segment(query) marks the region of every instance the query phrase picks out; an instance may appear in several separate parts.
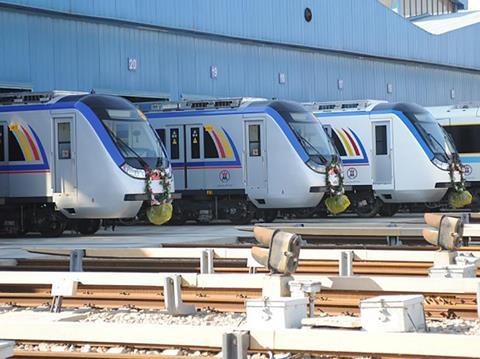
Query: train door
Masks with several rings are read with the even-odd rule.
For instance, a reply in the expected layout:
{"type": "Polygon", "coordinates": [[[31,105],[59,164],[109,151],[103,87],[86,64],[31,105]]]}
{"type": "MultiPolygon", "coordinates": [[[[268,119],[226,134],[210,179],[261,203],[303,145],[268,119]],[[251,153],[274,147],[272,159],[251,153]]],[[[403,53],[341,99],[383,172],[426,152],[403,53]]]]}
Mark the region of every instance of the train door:
{"type": "Polygon", "coordinates": [[[255,193],[264,194],[267,189],[267,176],[266,155],[265,128],[263,120],[246,120],[244,129],[245,133],[245,143],[247,143],[245,157],[246,187],[248,193],[255,196],[255,193]]]}
{"type": "Polygon", "coordinates": [[[372,162],[373,167],[372,171],[373,175],[373,185],[389,185],[393,184],[392,148],[391,137],[391,125],[390,121],[382,121],[380,122],[372,122],[373,130],[373,164],[372,162]]]}
{"type": "Polygon", "coordinates": [[[2,166],[5,170],[8,164],[7,161],[7,132],[8,128],[5,122],[0,122],[0,205],[4,203],[6,197],[8,197],[9,191],[9,181],[8,174],[4,171],[2,171],[2,166]]]}
{"type": "Polygon", "coordinates": [[[186,188],[187,180],[187,176],[185,156],[184,126],[167,126],[166,129],[166,139],[165,137],[167,151],[171,161],[174,175],[174,180],[176,190],[182,190],[186,188]]]}
{"type": "Polygon", "coordinates": [[[205,189],[205,172],[203,164],[204,155],[203,153],[204,149],[203,142],[203,126],[199,124],[195,124],[193,125],[186,125],[185,130],[186,134],[185,138],[186,148],[186,157],[188,165],[186,168],[187,177],[185,188],[193,190],[205,189]]]}
{"type": "Polygon", "coordinates": [[[75,115],[63,115],[60,117],[54,117],[54,149],[55,153],[53,157],[54,159],[54,193],[59,193],[71,196],[76,193],[77,185],[76,151],[75,150],[76,143],[75,128],[75,115]]]}

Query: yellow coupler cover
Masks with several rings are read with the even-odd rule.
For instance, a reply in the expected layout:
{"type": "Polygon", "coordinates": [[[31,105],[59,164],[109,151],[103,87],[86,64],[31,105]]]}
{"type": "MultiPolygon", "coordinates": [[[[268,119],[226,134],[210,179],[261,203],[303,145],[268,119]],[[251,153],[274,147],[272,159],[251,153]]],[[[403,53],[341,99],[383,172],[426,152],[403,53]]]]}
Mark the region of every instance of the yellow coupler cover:
{"type": "Polygon", "coordinates": [[[343,194],[340,195],[336,194],[338,195],[331,196],[325,200],[325,205],[329,212],[330,212],[335,215],[343,212],[349,207],[351,203],[347,196],[343,194]]]}
{"type": "Polygon", "coordinates": [[[164,203],[164,204],[152,206],[148,208],[146,212],[148,220],[153,224],[157,225],[161,225],[167,222],[171,219],[173,210],[173,208],[172,204],[168,203],[164,203]]]}
{"type": "Polygon", "coordinates": [[[473,198],[470,192],[466,190],[461,190],[459,191],[455,191],[450,193],[449,198],[449,204],[454,208],[461,208],[471,204],[473,198]]]}

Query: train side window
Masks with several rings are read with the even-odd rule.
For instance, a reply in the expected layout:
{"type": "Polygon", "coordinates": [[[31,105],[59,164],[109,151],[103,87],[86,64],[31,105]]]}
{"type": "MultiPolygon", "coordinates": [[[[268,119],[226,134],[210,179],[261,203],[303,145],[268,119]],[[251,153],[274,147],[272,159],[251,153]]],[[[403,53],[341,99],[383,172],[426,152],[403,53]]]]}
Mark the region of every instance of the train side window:
{"type": "Polygon", "coordinates": [[[459,153],[463,154],[476,153],[480,152],[480,141],[478,141],[480,134],[480,126],[476,125],[454,125],[450,126],[445,126],[444,129],[450,134],[453,139],[459,153]]]}
{"type": "Polygon", "coordinates": [[[8,157],[9,161],[25,161],[25,157],[18,141],[12,130],[8,130],[8,157]]]}
{"type": "Polygon", "coordinates": [[[4,126],[2,123],[0,126],[0,161],[5,161],[5,151],[4,134],[4,126]]]}
{"type": "Polygon", "coordinates": [[[214,141],[210,133],[205,128],[203,129],[204,135],[204,158],[209,159],[215,158],[219,158],[218,152],[214,141]]]}
{"type": "Polygon", "coordinates": [[[388,154],[387,147],[387,126],[385,125],[379,125],[375,126],[375,131],[376,151],[376,155],[386,155],[388,154]]]}
{"type": "Polygon", "coordinates": [[[156,129],[156,131],[159,137],[162,142],[162,144],[166,145],[165,144],[166,135],[165,133],[165,129],[156,129]]]}
{"type": "Polygon", "coordinates": [[[170,128],[170,155],[172,160],[180,159],[180,155],[179,150],[180,150],[179,143],[179,129],[175,128],[176,129],[172,128],[171,130],[170,128]]]}
{"type": "Polygon", "coordinates": [[[199,159],[200,157],[200,141],[199,134],[200,128],[196,127],[192,127],[191,129],[190,127],[190,136],[191,154],[191,158],[194,159],[199,159]]]}
{"type": "Polygon", "coordinates": [[[71,159],[71,137],[70,122],[59,122],[57,125],[58,148],[58,159],[71,159]]]}
{"type": "Polygon", "coordinates": [[[332,133],[333,131],[331,125],[323,125],[323,128],[325,132],[328,136],[329,137],[332,139],[333,139],[333,133],[332,133]]]}
{"type": "Polygon", "coordinates": [[[248,134],[249,132],[249,156],[252,157],[257,157],[261,156],[261,151],[260,130],[260,125],[249,125],[248,134]]]}

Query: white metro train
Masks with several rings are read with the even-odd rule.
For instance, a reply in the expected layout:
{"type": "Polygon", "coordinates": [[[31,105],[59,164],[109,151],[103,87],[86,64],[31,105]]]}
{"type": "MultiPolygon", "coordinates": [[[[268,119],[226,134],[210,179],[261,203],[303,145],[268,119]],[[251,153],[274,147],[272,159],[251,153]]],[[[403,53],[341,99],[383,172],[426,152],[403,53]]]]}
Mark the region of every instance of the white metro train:
{"type": "Polygon", "coordinates": [[[453,171],[449,165],[453,161],[459,161],[455,148],[445,132],[425,109],[415,104],[391,103],[380,101],[363,100],[355,101],[316,103],[304,104],[306,108],[314,112],[324,125],[325,130],[331,137],[341,156],[345,172],[345,183],[348,195],[352,202],[352,208],[358,215],[367,217],[376,215],[391,216],[397,211],[400,204],[426,203],[429,207],[442,200],[454,183],[461,181],[461,174],[457,171],[453,171]]]}
{"type": "Polygon", "coordinates": [[[172,164],[176,189],[180,198],[175,200],[173,220],[180,222],[190,219],[206,222],[219,218],[228,219],[234,223],[247,223],[254,218],[262,218],[266,221],[274,220],[279,210],[285,212],[296,211],[302,213],[318,206],[327,191],[338,185],[341,174],[331,172],[332,165],[338,167],[338,154],[323,130],[321,123],[298,103],[246,98],[231,98],[165,103],[137,104],[144,112],[164,143],[172,164]],[[327,171],[331,174],[327,181],[327,171]]]}
{"type": "Polygon", "coordinates": [[[428,107],[427,109],[453,139],[465,169],[465,178],[474,198],[473,205],[477,210],[480,209],[480,103],[464,103],[451,106],[446,106],[428,107]]]}
{"type": "MultiPolygon", "coordinates": [[[[11,234],[20,234],[28,232],[40,232],[44,235],[58,236],[68,226],[84,234],[92,234],[99,228],[101,219],[118,219],[135,217],[146,200],[151,200],[152,193],[146,193],[145,169],[168,168],[169,163],[154,131],[141,113],[127,100],[118,97],[90,94],[50,92],[46,93],[17,93],[0,95],[0,204],[0,229],[11,234]]],[[[153,181],[150,187],[154,195],[160,197],[169,191],[158,181],[153,181]]]]}

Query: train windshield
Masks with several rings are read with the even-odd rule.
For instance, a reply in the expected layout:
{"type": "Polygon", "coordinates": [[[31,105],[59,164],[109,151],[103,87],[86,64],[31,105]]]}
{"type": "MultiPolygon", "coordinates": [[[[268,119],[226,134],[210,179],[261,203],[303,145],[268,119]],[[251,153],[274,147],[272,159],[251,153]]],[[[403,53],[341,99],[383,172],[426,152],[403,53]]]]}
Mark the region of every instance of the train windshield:
{"type": "Polygon", "coordinates": [[[102,122],[114,141],[128,164],[133,167],[143,169],[146,164],[152,168],[156,168],[163,164],[165,157],[159,141],[154,131],[145,118],[136,108],[127,101],[123,99],[109,96],[89,96],[85,99],[82,99],[95,113],[102,122]]]}
{"type": "Polygon", "coordinates": [[[294,103],[282,102],[278,102],[271,105],[286,121],[298,139],[304,149],[312,161],[321,164],[326,164],[331,162],[338,155],[333,145],[326,134],[320,121],[312,113],[307,111],[300,105],[294,103]]]}
{"type": "Polygon", "coordinates": [[[374,110],[377,111],[393,110],[402,112],[410,121],[413,126],[415,127],[434,155],[436,160],[446,163],[451,159],[457,155],[457,150],[450,137],[444,129],[439,125],[431,114],[422,107],[418,105],[410,103],[384,103],[375,106],[374,110]]]}
{"type": "Polygon", "coordinates": [[[437,158],[447,163],[457,151],[451,139],[444,129],[438,124],[430,113],[426,111],[418,111],[406,113],[407,116],[412,122],[437,158]]]}

